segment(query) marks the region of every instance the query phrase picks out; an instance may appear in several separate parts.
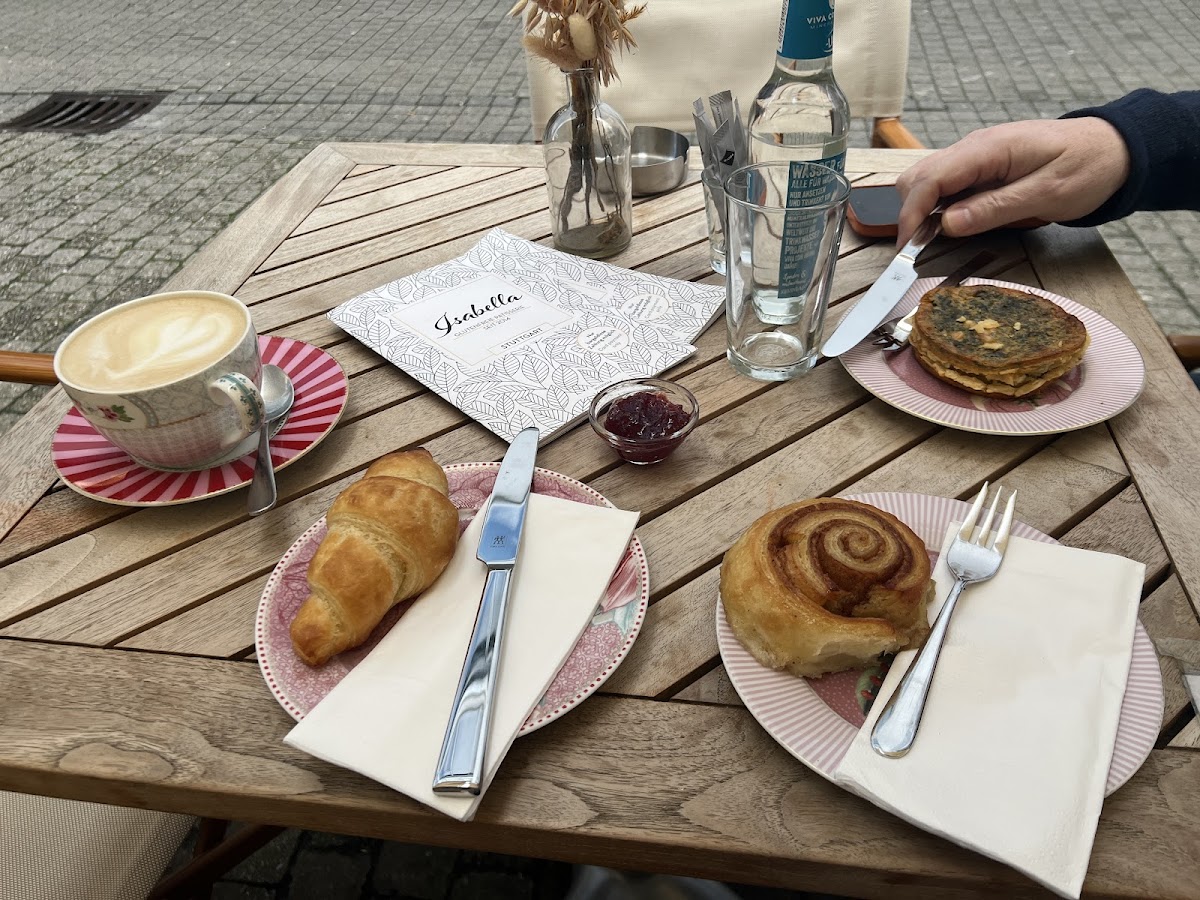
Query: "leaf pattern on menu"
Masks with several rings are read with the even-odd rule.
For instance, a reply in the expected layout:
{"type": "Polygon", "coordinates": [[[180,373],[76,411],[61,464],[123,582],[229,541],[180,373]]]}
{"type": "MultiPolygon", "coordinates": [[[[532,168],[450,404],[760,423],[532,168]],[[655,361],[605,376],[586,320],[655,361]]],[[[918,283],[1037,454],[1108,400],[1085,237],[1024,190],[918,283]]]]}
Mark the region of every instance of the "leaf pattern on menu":
{"type": "Polygon", "coordinates": [[[460,377],[459,371],[444,363],[440,363],[433,369],[432,380],[436,390],[445,395],[452,395],[460,377]]]}
{"type": "Polygon", "coordinates": [[[513,378],[517,378],[521,375],[522,365],[521,360],[517,354],[509,354],[498,361],[499,368],[507,375],[513,378]]]}
{"type": "Polygon", "coordinates": [[[639,363],[648,364],[650,360],[650,352],[646,347],[635,343],[630,346],[626,351],[629,357],[639,363]]]}
{"type": "Polygon", "coordinates": [[[364,339],[368,344],[375,345],[382,345],[387,342],[391,332],[387,325],[386,320],[378,320],[371,323],[362,329],[365,336],[364,339]]]}
{"type": "Polygon", "coordinates": [[[477,380],[467,380],[460,384],[459,388],[460,396],[473,401],[476,399],[488,399],[494,395],[494,385],[491,379],[479,379],[477,380]]]}
{"type": "Polygon", "coordinates": [[[557,387],[552,387],[546,393],[546,402],[552,408],[560,410],[566,410],[570,404],[570,397],[565,391],[557,387]]]}
{"type": "Polygon", "coordinates": [[[562,362],[578,369],[586,369],[593,361],[588,358],[596,355],[589,353],[585,354],[582,350],[569,350],[563,352],[561,356],[562,362]]]}
{"type": "Polygon", "coordinates": [[[474,411],[473,418],[480,420],[504,421],[505,417],[501,416],[499,412],[495,406],[485,400],[478,398],[474,398],[469,403],[463,402],[463,406],[467,406],[474,411]]]}
{"type": "Polygon", "coordinates": [[[583,275],[580,266],[568,260],[559,259],[555,261],[552,270],[554,275],[570,280],[578,281],[583,279],[583,275]]]}
{"type": "Polygon", "coordinates": [[[532,354],[522,356],[520,367],[523,374],[537,384],[545,384],[550,377],[551,365],[546,360],[532,354]]]}
{"type": "Polygon", "coordinates": [[[633,340],[637,343],[646,346],[658,345],[661,341],[661,333],[657,332],[654,328],[648,325],[642,325],[635,328],[633,335],[633,340]]]}
{"type": "Polygon", "coordinates": [[[566,392],[575,392],[580,388],[583,382],[579,373],[573,369],[562,367],[553,368],[551,377],[554,384],[560,389],[566,392]]]}
{"type": "Polygon", "coordinates": [[[342,311],[340,315],[334,315],[340,311],[335,310],[326,315],[329,319],[347,331],[351,331],[363,324],[365,317],[369,314],[367,310],[347,311],[342,311]]]}

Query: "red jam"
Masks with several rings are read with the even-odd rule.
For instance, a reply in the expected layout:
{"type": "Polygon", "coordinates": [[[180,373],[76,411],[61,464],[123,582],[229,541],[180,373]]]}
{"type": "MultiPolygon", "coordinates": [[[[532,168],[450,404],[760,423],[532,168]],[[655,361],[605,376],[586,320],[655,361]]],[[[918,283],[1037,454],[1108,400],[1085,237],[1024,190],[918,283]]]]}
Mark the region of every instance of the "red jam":
{"type": "Polygon", "coordinates": [[[646,440],[661,439],[678,431],[686,425],[690,417],[683,407],[673,402],[662,392],[641,391],[620,397],[612,403],[605,418],[605,427],[614,434],[627,439],[646,440]]]}
{"type": "Polygon", "coordinates": [[[619,440],[614,443],[616,451],[626,461],[640,463],[658,462],[670,454],[682,442],[684,435],[678,434],[688,423],[691,417],[689,412],[661,392],[640,391],[617,398],[608,409],[603,422],[605,428],[619,440]]]}

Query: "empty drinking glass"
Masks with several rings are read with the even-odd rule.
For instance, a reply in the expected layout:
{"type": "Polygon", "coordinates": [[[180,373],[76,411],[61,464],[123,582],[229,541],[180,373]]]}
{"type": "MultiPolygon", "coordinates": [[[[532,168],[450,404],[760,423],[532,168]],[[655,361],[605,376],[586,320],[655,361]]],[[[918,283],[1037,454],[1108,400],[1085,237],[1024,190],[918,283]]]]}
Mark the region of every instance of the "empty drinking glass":
{"type": "Polygon", "coordinates": [[[738,168],[725,182],[727,209],[725,226],[727,295],[728,359],[737,371],[759,380],[783,381],[808,371],[815,365],[850,189],[847,179],[828,167],[805,162],[770,162],[738,168]]]}

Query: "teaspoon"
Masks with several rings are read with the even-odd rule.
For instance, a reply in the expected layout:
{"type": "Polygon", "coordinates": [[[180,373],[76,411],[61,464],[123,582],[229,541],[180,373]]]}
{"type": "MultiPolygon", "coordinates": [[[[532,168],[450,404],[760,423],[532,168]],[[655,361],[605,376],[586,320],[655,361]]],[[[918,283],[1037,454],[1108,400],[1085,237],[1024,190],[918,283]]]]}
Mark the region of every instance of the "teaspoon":
{"type": "Polygon", "coordinates": [[[276,365],[263,365],[261,394],[264,402],[265,418],[259,433],[259,444],[253,477],[248,496],[248,511],[252,517],[272,509],[278,499],[273,465],[271,460],[269,443],[272,425],[286,416],[294,403],[294,388],[286,373],[276,365]]]}

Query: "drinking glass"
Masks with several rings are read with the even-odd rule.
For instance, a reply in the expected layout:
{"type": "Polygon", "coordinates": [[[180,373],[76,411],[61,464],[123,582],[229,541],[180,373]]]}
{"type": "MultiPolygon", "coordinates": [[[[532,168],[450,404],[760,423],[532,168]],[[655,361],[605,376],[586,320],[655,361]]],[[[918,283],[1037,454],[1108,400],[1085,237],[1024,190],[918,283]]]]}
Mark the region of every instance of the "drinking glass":
{"type": "Polygon", "coordinates": [[[709,250],[710,266],[716,274],[726,274],[724,222],[726,211],[723,180],[721,175],[715,167],[707,167],[702,171],[701,178],[704,194],[709,250]]]}
{"type": "Polygon", "coordinates": [[[760,380],[781,381],[805,373],[815,365],[850,191],[848,180],[832,169],[818,164],[801,162],[771,162],[747,166],[734,171],[725,182],[727,210],[725,227],[727,296],[728,359],[736,371],[760,380]]]}

